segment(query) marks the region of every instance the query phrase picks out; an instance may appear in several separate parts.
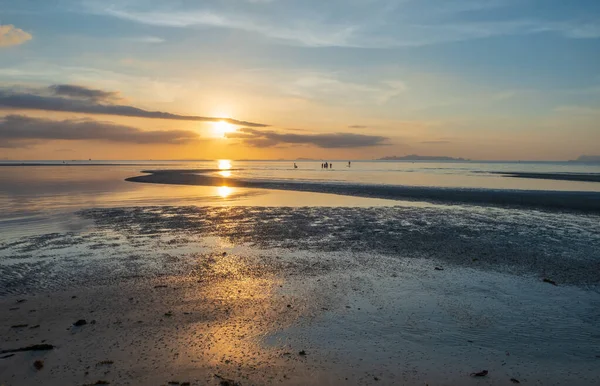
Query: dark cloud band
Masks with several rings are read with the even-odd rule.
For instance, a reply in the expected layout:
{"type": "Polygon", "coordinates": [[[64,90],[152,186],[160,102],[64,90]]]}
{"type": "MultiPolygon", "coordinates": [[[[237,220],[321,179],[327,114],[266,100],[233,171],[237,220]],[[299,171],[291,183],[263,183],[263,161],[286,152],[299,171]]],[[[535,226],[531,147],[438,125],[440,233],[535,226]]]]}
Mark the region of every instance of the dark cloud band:
{"type": "Polygon", "coordinates": [[[227,118],[209,117],[182,115],[165,112],[144,110],[133,106],[109,103],[117,97],[118,93],[70,85],[56,85],[42,90],[17,91],[10,89],[0,89],[0,109],[19,109],[70,112],[90,114],[97,114],[155,119],[212,122],[224,121],[235,125],[251,127],[266,127],[269,125],[227,118]]]}
{"type": "Polygon", "coordinates": [[[192,131],[182,130],[156,131],[146,131],[133,127],[88,119],[70,120],[57,121],[20,115],[10,115],[0,119],[0,147],[11,148],[27,146],[41,141],[56,140],[96,140],[134,144],[184,144],[199,140],[198,134],[192,131]]]}
{"type": "Polygon", "coordinates": [[[227,138],[233,138],[240,139],[244,144],[255,147],[271,147],[280,145],[299,144],[313,145],[322,148],[349,148],[368,147],[386,145],[389,138],[381,136],[364,135],[360,134],[346,133],[316,134],[302,134],[280,133],[270,130],[258,130],[250,128],[243,128],[236,132],[227,134],[227,138]]]}

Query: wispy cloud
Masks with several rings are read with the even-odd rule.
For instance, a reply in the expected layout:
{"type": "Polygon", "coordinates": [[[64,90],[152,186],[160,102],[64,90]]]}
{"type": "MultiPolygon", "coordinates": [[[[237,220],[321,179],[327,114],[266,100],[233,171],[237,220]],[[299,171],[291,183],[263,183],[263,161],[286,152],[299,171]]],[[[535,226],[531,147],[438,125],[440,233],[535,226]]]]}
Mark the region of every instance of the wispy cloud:
{"type": "Polygon", "coordinates": [[[110,122],[98,121],[90,119],[64,120],[53,120],[30,117],[22,115],[9,115],[0,119],[0,146],[5,148],[26,147],[43,141],[54,140],[91,140],[117,142],[133,144],[184,144],[199,140],[199,135],[192,131],[183,130],[145,131],[134,127],[114,124],[110,122]]]}
{"type": "Polygon", "coordinates": [[[15,109],[38,110],[110,115],[158,119],[211,122],[224,121],[235,125],[255,127],[266,127],[266,124],[242,121],[230,118],[208,117],[183,115],[157,111],[149,111],[132,106],[115,104],[111,103],[117,93],[108,91],[87,88],[82,86],[66,85],[51,86],[47,89],[28,90],[0,89],[0,109],[15,109]]]}
{"type": "Polygon", "coordinates": [[[153,36],[141,36],[139,37],[134,37],[126,38],[125,40],[137,43],[142,43],[155,44],[164,43],[165,39],[159,37],[153,36]]]}
{"type": "Polygon", "coordinates": [[[31,39],[32,39],[32,35],[26,32],[21,29],[17,28],[13,25],[0,25],[0,47],[5,47],[17,45],[22,44],[31,39]]]}
{"type": "Polygon", "coordinates": [[[574,16],[565,16],[561,19],[542,19],[531,13],[507,19],[494,18],[493,14],[497,9],[514,7],[520,2],[512,0],[437,0],[405,1],[373,0],[367,2],[342,0],[332,0],[325,2],[293,1],[267,3],[251,1],[230,6],[228,2],[208,1],[192,6],[188,2],[185,6],[172,2],[111,4],[107,6],[104,2],[90,0],[87,4],[90,12],[151,25],[183,28],[206,27],[241,30],[294,44],[315,47],[329,46],[383,48],[426,45],[507,35],[522,35],[552,32],[570,38],[599,38],[598,20],[583,23],[574,16]],[[461,16],[468,12],[484,14],[479,18],[461,16]]]}
{"type": "Polygon", "coordinates": [[[445,140],[433,140],[429,141],[423,141],[420,143],[425,144],[436,145],[443,144],[447,144],[451,143],[451,141],[445,140]]]}
{"type": "Polygon", "coordinates": [[[245,144],[249,146],[262,148],[283,145],[311,145],[322,148],[353,148],[368,147],[386,145],[389,138],[381,136],[364,135],[360,134],[346,133],[306,134],[279,133],[272,130],[259,130],[248,128],[243,128],[236,132],[226,134],[227,138],[239,139],[245,144]]]}

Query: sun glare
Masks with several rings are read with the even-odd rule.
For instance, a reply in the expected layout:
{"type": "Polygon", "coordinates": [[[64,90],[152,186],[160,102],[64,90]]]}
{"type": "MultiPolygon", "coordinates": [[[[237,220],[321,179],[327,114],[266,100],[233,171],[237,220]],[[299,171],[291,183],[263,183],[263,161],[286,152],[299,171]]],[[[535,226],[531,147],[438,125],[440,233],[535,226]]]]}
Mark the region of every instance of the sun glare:
{"type": "Polygon", "coordinates": [[[217,188],[218,192],[218,195],[224,198],[228,197],[232,192],[232,188],[227,186],[221,186],[217,188]]]}
{"type": "Polygon", "coordinates": [[[218,121],[213,124],[213,128],[216,136],[221,138],[225,138],[227,133],[231,133],[236,131],[235,126],[228,123],[224,121],[218,121]]]}
{"type": "Polygon", "coordinates": [[[223,170],[217,173],[220,175],[221,175],[221,176],[226,178],[231,177],[231,171],[227,170],[223,170]]]}
{"type": "Polygon", "coordinates": [[[226,170],[231,169],[232,165],[230,160],[219,160],[218,163],[218,168],[222,170],[226,170]]]}

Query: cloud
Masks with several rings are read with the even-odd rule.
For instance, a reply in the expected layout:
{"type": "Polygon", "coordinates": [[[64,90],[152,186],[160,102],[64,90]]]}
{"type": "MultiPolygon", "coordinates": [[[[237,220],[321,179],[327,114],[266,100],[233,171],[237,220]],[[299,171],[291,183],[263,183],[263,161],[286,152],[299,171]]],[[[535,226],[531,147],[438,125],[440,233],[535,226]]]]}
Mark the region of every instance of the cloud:
{"type": "Polygon", "coordinates": [[[368,126],[362,125],[352,125],[348,126],[348,128],[357,129],[364,129],[368,128],[368,126]]]}
{"type": "Polygon", "coordinates": [[[244,144],[254,147],[271,147],[281,145],[313,145],[322,148],[354,148],[387,145],[388,137],[346,133],[314,134],[300,134],[280,133],[270,130],[259,130],[248,128],[243,128],[236,132],[226,134],[226,138],[240,139],[244,144]]]}
{"type": "Polygon", "coordinates": [[[21,29],[17,28],[13,25],[0,25],[0,47],[5,47],[17,45],[22,44],[31,39],[32,39],[32,35],[26,32],[21,29]]]}
{"type": "Polygon", "coordinates": [[[76,98],[93,100],[94,101],[108,101],[120,99],[117,92],[105,91],[96,89],[92,89],[87,87],[75,85],[62,84],[60,85],[53,85],[48,88],[56,95],[76,98]]]}
{"type": "Polygon", "coordinates": [[[158,119],[211,122],[224,121],[236,125],[254,127],[268,127],[266,124],[242,121],[230,118],[207,117],[183,115],[157,111],[149,111],[132,106],[109,103],[116,97],[117,93],[113,92],[92,89],[80,86],[68,85],[51,86],[46,90],[27,90],[19,91],[12,89],[0,89],[0,109],[22,109],[97,114],[158,119]]]}
{"type": "Polygon", "coordinates": [[[184,144],[199,140],[198,134],[192,131],[182,130],[154,131],[144,131],[134,127],[119,125],[110,122],[98,121],[90,119],[52,120],[30,117],[22,115],[9,115],[0,119],[0,147],[10,148],[19,147],[24,147],[44,141],[51,140],[94,140],[135,144],[184,144]]]}

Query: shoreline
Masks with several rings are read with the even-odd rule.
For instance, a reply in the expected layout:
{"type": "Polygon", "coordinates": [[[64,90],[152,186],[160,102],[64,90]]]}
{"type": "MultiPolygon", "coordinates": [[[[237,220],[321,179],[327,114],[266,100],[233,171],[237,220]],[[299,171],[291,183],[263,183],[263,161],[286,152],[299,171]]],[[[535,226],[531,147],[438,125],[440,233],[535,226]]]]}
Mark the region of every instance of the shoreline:
{"type": "Polygon", "coordinates": [[[362,197],[410,201],[425,201],[444,204],[484,204],[505,207],[534,208],[560,210],[569,210],[596,213],[600,212],[600,192],[553,191],[507,190],[452,188],[443,188],[412,186],[351,184],[310,182],[278,181],[263,181],[216,177],[202,175],[208,171],[198,169],[189,170],[144,170],[145,175],[126,178],[125,181],[143,183],[185,185],[222,186],[269,189],[276,190],[290,190],[307,192],[335,194],[362,197]]]}

